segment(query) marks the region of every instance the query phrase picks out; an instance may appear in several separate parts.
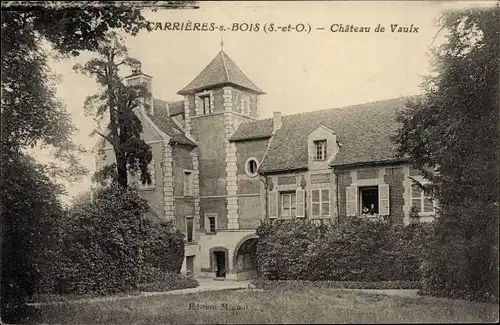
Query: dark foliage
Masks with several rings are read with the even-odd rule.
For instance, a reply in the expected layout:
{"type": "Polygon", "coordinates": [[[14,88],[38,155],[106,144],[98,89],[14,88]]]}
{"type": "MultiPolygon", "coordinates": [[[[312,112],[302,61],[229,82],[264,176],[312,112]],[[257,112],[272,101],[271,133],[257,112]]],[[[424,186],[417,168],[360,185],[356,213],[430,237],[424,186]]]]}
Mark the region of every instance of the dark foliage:
{"type": "Polygon", "coordinates": [[[375,221],[359,218],[348,218],[344,223],[336,225],[316,225],[310,222],[299,220],[286,221],[274,224],[264,223],[256,229],[260,239],[257,246],[257,263],[260,278],[271,280],[349,281],[377,282],[384,281],[420,281],[420,272],[423,250],[433,233],[433,224],[415,224],[406,226],[392,225],[386,221],[375,221]]]}
{"type": "MultiPolygon", "coordinates": [[[[146,201],[139,196],[135,190],[122,188],[115,183],[96,192],[93,201],[74,206],[70,211],[63,235],[61,253],[57,262],[59,278],[54,287],[47,287],[45,293],[69,293],[84,294],[89,293],[108,294],[138,290],[140,285],[147,281],[162,281],[158,277],[158,272],[179,273],[184,256],[184,247],[183,234],[166,225],[153,224],[145,215],[148,208],[146,201]]],[[[169,276],[163,275],[162,279],[169,276]]]]}
{"type": "Polygon", "coordinates": [[[431,181],[434,195],[439,203],[440,211],[435,239],[425,254],[424,281],[424,291],[431,295],[484,300],[498,300],[498,217],[499,213],[498,130],[499,67],[498,62],[500,55],[499,42],[500,10],[492,6],[488,7],[444,12],[440,22],[442,29],[449,32],[445,43],[433,52],[434,74],[428,77],[424,84],[425,95],[416,102],[410,103],[409,109],[401,112],[399,119],[403,125],[395,139],[399,144],[400,154],[409,158],[413,166],[419,169],[431,181]]]}
{"type": "Polygon", "coordinates": [[[31,157],[20,154],[9,156],[10,161],[2,160],[3,184],[9,191],[2,191],[1,210],[2,218],[8,221],[3,225],[4,231],[3,243],[1,248],[2,264],[1,272],[2,314],[4,320],[13,320],[21,310],[17,309],[33,294],[42,287],[48,285],[52,279],[56,278],[56,270],[52,263],[58,255],[59,223],[64,214],[63,209],[57,198],[57,194],[62,192],[62,188],[54,184],[47,176],[43,166],[39,165],[31,157]]]}

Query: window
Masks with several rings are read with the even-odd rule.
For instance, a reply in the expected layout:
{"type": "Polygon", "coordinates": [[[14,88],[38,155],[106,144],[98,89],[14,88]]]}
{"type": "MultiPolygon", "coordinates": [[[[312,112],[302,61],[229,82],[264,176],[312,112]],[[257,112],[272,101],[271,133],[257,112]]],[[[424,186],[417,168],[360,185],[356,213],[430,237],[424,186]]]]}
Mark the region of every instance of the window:
{"type": "Polygon", "coordinates": [[[378,186],[373,187],[360,187],[359,190],[360,206],[360,210],[362,214],[371,215],[379,213],[379,195],[378,186]]]}
{"type": "Polygon", "coordinates": [[[380,184],[378,185],[364,187],[352,186],[346,187],[346,214],[349,216],[354,216],[359,214],[372,215],[378,214],[379,215],[389,215],[390,211],[390,205],[389,184],[380,184]]]}
{"type": "Polygon", "coordinates": [[[249,99],[248,95],[242,95],[240,103],[241,110],[242,114],[247,115],[251,114],[250,113],[250,97],[249,99]]]}
{"type": "Polygon", "coordinates": [[[192,171],[188,170],[184,170],[184,196],[193,196],[193,178],[192,171]]]}
{"type": "Polygon", "coordinates": [[[315,149],[315,160],[325,160],[327,156],[327,140],[317,140],[319,141],[314,141],[315,149]]]}
{"type": "Polygon", "coordinates": [[[199,96],[199,98],[201,102],[201,111],[203,115],[209,114],[212,113],[211,102],[209,93],[205,95],[199,96]]]}
{"type": "Polygon", "coordinates": [[[187,242],[189,243],[193,242],[194,234],[194,220],[192,216],[186,216],[186,232],[187,242]]]}
{"type": "Polygon", "coordinates": [[[414,207],[414,211],[420,214],[433,214],[435,211],[434,202],[427,196],[426,196],[424,191],[416,184],[412,184],[411,189],[411,206],[414,207]]]}
{"type": "Polygon", "coordinates": [[[215,233],[217,228],[217,214],[213,213],[211,213],[205,215],[205,229],[207,233],[215,233]]]}
{"type": "Polygon", "coordinates": [[[312,210],[312,216],[326,216],[330,214],[330,206],[329,189],[321,189],[316,190],[311,190],[312,210]]]}
{"type": "Polygon", "coordinates": [[[136,174],[138,177],[138,179],[139,187],[143,189],[150,188],[154,188],[155,186],[155,163],[153,158],[148,166],[148,170],[150,174],[151,180],[151,184],[146,184],[148,183],[143,184],[140,180],[140,172],[136,174]]]}
{"type": "Polygon", "coordinates": [[[155,188],[155,162],[153,158],[148,166],[148,170],[150,174],[151,179],[151,183],[149,184],[145,183],[143,184],[141,180],[141,171],[139,170],[134,171],[133,174],[130,170],[126,173],[128,173],[128,179],[130,186],[141,189],[151,189],[155,188]]]}
{"type": "Polygon", "coordinates": [[[246,174],[250,177],[254,177],[257,175],[258,163],[257,159],[253,157],[250,157],[246,162],[245,166],[245,170],[246,174]]]}
{"type": "Polygon", "coordinates": [[[282,193],[281,196],[281,216],[286,218],[287,217],[292,217],[296,216],[296,196],[295,192],[291,192],[287,193],[282,193]]]}

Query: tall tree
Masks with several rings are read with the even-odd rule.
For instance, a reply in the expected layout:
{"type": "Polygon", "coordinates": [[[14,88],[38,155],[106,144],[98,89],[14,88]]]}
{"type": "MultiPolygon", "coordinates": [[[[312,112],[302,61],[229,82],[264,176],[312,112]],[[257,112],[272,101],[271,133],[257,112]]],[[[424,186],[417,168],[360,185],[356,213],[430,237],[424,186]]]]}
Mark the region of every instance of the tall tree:
{"type": "Polygon", "coordinates": [[[15,306],[22,306],[22,302],[34,293],[46,265],[44,261],[50,263],[50,248],[47,244],[52,243],[54,219],[60,212],[57,194],[61,194],[61,190],[47,175],[76,178],[84,172],[77,157],[78,148],[70,138],[75,129],[65,108],[55,97],[54,84],[55,80],[47,63],[48,54],[43,48],[43,43],[48,41],[62,56],[76,55],[83,50],[94,50],[96,45],[111,28],[121,28],[134,34],[142,27],[144,20],[139,10],[124,7],[106,8],[93,7],[88,9],[40,8],[36,10],[20,7],[3,7],[2,3],[1,22],[2,26],[1,129],[0,149],[1,153],[0,162],[1,173],[0,184],[2,195],[0,215],[1,283],[1,309],[3,320],[14,322],[19,313],[15,306]],[[57,160],[69,163],[70,169],[42,166],[31,159],[23,152],[26,148],[45,145],[55,147],[57,160]],[[6,314],[10,314],[11,318],[5,318],[6,314]]]}
{"type": "Polygon", "coordinates": [[[94,114],[98,122],[107,121],[107,130],[101,133],[98,128],[94,131],[113,147],[116,163],[99,171],[97,175],[115,177],[117,182],[123,187],[127,187],[129,170],[133,175],[139,169],[142,183],[151,183],[151,176],[148,170],[148,165],[151,161],[152,157],[151,149],[141,137],[142,130],[142,124],[138,115],[141,109],[148,109],[149,101],[144,99],[151,97],[147,84],[128,85],[119,74],[120,67],[130,67],[134,73],[140,73],[140,62],[128,56],[128,52],[122,38],[115,32],[111,32],[106,40],[98,47],[96,52],[98,56],[83,65],[77,64],[74,69],[84,74],[92,76],[100,86],[99,93],[87,97],[84,106],[87,114],[94,114]]]}
{"type": "Polygon", "coordinates": [[[418,168],[432,183],[432,190],[440,206],[436,242],[429,252],[424,282],[429,293],[448,296],[485,298],[498,295],[498,212],[499,196],[498,151],[499,137],[498,133],[499,65],[500,52],[499,48],[500,12],[498,8],[489,7],[444,12],[441,18],[441,30],[447,32],[446,41],[433,52],[433,72],[424,82],[425,95],[409,105],[409,109],[402,112],[399,118],[403,125],[396,138],[401,156],[409,156],[414,167],[418,168]]]}

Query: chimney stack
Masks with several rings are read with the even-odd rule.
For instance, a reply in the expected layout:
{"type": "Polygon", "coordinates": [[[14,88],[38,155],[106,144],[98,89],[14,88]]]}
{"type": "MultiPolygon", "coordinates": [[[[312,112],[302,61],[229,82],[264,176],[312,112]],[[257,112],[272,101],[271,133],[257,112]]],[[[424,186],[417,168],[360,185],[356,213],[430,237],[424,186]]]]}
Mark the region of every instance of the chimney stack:
{"type": "Polygon", "coordinates": [[[279,129],[280,129],[282,125],[281,112],[273,112],[273,132],[275,132],[279,129]]]}

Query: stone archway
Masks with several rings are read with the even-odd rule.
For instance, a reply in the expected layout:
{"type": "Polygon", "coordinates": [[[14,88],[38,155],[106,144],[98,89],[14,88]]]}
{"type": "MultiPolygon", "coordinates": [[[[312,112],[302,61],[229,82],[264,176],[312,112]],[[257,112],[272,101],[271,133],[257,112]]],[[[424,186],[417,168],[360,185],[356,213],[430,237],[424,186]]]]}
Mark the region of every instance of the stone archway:
{"type": "Polygon", "coordinates": [[[256,249],[258,237],[256,234],[250,234],[243,237],[236,245],[234,249],[233,256],[233,270],[236,274],[237,280],[244,280],[255,277],[257,275],[256,254],[256,249]]]}

